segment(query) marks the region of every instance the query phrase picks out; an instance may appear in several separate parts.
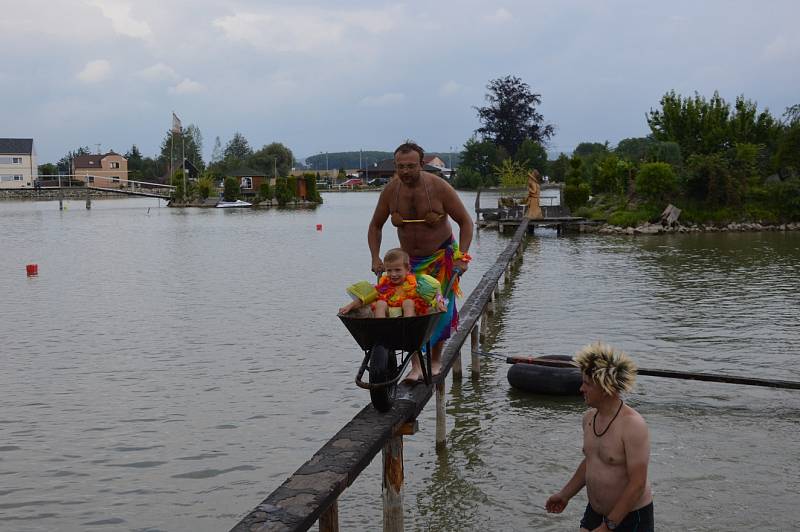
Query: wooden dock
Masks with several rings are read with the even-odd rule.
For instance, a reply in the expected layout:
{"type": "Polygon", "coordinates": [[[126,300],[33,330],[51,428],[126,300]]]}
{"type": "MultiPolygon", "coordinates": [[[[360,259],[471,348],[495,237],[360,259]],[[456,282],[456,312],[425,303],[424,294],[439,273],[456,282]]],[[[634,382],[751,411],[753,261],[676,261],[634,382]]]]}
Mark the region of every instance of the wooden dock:
{"type": "Polygon", "coordinates": [[[358,476],[379,452],[383,451],[383,487],[382,494],[384,511],[383,530],[403,531],[403,508],[402,501],[403,467],[402,437],[417,431],[416,419],[432,396],[436,396],[436,447],[443,448],[446,436],[444,379],[451,370],[454,379],[462,379],[461,350],[465,343],[471,354],[471,372],[474,379],[480,375],[480,343],[485,335],[488,316],[494,313],[494,302],[499,293],[499,281],[502,275],[507,285],[522,258],[528,222],[522,219],[515,235],[460,308],[460,324],[458,330],[447,342],[442,354],[442,373],[433,386],[418,385],[411,388],[400,384],[392,410],[382,415],[369,404],[362,410],[291,476],[231,529],[235,532],[306,531],[318,521],[320,532],[338,531],[338,497],[358,476]]]}

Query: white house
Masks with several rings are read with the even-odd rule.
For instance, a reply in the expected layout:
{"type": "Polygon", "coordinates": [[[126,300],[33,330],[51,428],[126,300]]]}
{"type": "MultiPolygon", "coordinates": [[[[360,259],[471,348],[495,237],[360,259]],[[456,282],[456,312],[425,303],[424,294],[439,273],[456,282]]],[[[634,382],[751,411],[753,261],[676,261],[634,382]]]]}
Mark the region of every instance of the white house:
{"type": "Polygon", "coordinates": [[[33,139],[0,138],[0,188],[29,188],[34,186],[34,181],[37,177],[38,171],[35,152],[33,146],[33,139]]]}

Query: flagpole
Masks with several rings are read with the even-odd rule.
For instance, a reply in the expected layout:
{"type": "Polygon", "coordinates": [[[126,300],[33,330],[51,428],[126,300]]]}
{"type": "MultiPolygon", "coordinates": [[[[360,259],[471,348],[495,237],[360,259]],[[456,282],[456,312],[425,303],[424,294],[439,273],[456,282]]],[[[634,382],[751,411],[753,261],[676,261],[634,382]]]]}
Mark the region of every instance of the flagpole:
{"type": "Polygon", "coordinates": [[[182,165],[183,182],[184,194],[188,199],[188,192],[186,178],[185,155],[185,144],[183,131],[181,125],[181,130],[182,152],[182,165]]]}

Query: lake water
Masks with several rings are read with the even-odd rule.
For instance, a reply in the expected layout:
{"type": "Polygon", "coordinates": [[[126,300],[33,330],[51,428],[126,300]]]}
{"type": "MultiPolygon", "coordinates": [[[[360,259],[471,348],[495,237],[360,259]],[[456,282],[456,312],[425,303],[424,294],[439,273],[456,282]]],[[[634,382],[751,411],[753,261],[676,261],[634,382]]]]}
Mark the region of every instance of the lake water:
{"type": "MultiPolygon", "coordinates": [[[[378,195],[372,193],[324,194],[325,204],[314,210],[167,209],[152,199],[96,200],[88,212],[78,200],[59,213],[57,203],[0,203],[0,340],[0,388],[4,392],[0,423],[0,530],[17,531],[200,531],[227,530],[277,486],[369,401],[352,382],[362,354],[335,315],[349,283],[370,277],[365,228],[378,195]],[[27,263],[39,264],[39,277],[25,278],[27,263]]],[[[581,235],[559,237],[546,229],[530,239],[520,271],[504,290],[486,349],[505,354],[571,354],[590,341],[601,339],[629,352],[641,366],[800,381],[800,233],[711,234],[640,237],[581,235]]],[[[447,383],[448,452],[434,452],[434,408],[424,410],[417,435],[405,438],[407,529],[417,530],[575,530],[587,498],[580,493],[561,516],[546,515],[543,501],[566,482],[580,460],[582,402],[531,397],[509,389],[504,362],[486,359],[480,382],[447,383]]],[[[650,472],[659,530],[795,530],[800,496],[800,392],[641,377],[629,401],[649,422],[652,444],[650,472]]],[[[380,530],[380,460],[375,460],[339,501],[342,530],[380,530]]],[[[475,259],[463,281],[467,294],[509,240],[490,230],[481,230],[470,251],[475,259]]],[[[383,249],[398,242],[387,224],[383,249]]],[[[461,195],[471,210],[475,195],[461,195]]]]}

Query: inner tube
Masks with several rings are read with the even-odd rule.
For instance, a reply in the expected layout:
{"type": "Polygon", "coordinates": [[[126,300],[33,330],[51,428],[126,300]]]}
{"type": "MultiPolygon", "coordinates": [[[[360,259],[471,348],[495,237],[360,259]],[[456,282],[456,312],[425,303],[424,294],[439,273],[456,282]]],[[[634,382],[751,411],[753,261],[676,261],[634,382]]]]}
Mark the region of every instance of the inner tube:
{"type": "MultiPolygon", "coordinates": [[[[545,395],[568,396],[581,396],[579,389],[582,382],[582,377],[579,368],[562,368],[523,363],[512,364],[507,373],[507,378],[512,387],[526,392],[545,395]]],[[[572,361],[571,357],[563,355],[549,355],[538,358],[546,360],[572,361]]]]}

